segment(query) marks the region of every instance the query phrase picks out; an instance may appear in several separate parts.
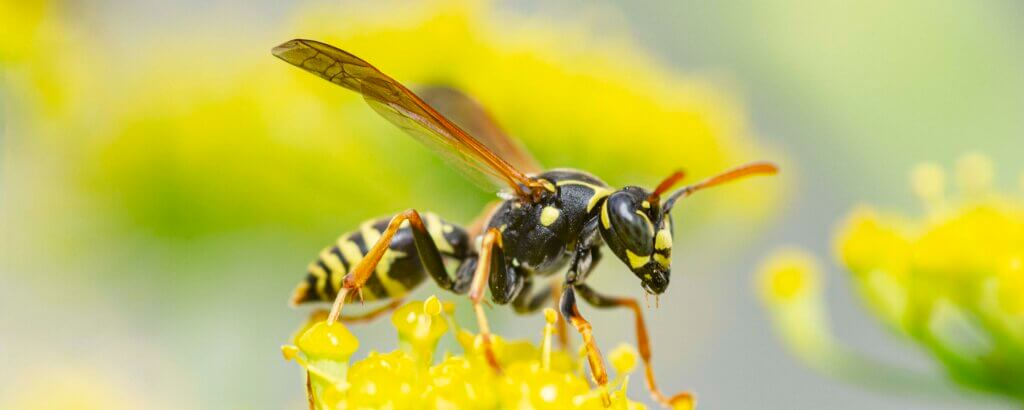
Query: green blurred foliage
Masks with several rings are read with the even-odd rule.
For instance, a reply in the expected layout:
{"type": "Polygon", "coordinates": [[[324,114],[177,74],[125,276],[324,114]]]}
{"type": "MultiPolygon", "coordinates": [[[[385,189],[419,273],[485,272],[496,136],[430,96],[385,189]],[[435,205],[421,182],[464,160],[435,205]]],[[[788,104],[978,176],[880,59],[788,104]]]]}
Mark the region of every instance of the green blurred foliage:
{"type": "MultiPolygon", "coordinates": [[[[192,39],[186,34],[168,46],[138,48],[145,40],[135,39],[126,58],[114,58],[111,47],[88,47],[88,58],[72,63],[103,90],[72,106],[70,115],[88,115],[87,120],[61,124],[51,135],[51,155],[68,158],[71,175],[114,223],[160,238],[190,240],[199,236],[271,227],[322,239],[367,218],[411,207],[435,210],[467,222],[490,196],[475,189],[366,108],[359,97],[303,76],[269,56],[269,44],[240,44],[199,35],[192,39]]],[[[751,139],[742,115],[730,98],[699,78],[686,78],[662,68],[629,41],[594,42],[584,26],[547,27],[524,19],[518,23],[497,20],[485,5],[441,2],[383,14],[372,8],[322,6],[297,13],[292,31],[341,45],[409,84],[446,84],[460,87],[478,98],[546,164],[587,169],[615,184],[652,184],[675,168],[684,167],[693,175],[707,175],[758,156],[773,157],[751,139]],[[580,45],[567,51],[554,40],[580,45]]],[[[776,207],[779,190],[748,185],[731,188],[692,214],[704,214],[714,207],[731,217],[747,215],[751,221],[776,207]],[[750,196],[761,200],[751,207],[750,196]]],[[[37,89],[43,111],[51,106],[49,89],[37,89]]]]}

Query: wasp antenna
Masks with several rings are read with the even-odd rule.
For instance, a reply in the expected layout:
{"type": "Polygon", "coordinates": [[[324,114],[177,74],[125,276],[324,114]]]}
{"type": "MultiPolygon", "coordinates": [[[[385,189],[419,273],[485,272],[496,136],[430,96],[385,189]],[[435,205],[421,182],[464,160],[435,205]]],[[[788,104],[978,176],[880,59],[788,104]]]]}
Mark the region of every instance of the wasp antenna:
{"type": "Polygon", "coordinates": [[[674,192],[664,204],[664,211],[669,212],[677,199],[688,196],[694,192],[719,185],[749,176],[760,175],[773,175],[779,172],[778,167],[772,163],[768,162],[753,162],[716,175],[697,183],[682,188],[674,192]]]}
{"type": "Polygon", "coordinates": [[[682,170],[676,170],[662,181],[657,186],[647,199],[651,202],[657,202],[660,196],[674,186],[685,177],[685,172],[682,170]]]}

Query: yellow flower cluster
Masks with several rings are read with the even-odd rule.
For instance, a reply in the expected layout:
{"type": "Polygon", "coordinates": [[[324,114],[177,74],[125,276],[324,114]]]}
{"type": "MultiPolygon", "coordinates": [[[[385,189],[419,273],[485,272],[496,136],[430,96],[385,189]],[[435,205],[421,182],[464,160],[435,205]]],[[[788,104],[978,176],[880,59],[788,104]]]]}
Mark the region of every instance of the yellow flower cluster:
{"type": "Polygon", "coordinates": [[[551,344],[557,315],[551,308],[545,311],[546,321],[542,342],[538,346],[526,341],[508,341],[493,336],[494,351],[503,368],[499,375],[490,367],[483,356],[480,337],[457,327],[452,317],[453,305],[432,297],[423,302],[411,302],[397,309],[392,316],[392,323],[398,332],[399,349],[385,353],[372,351],[363,359],[350,363],[350,359],[359,346],[359,341],[341,323],[327,324],[322,316],[315,316],[296,336],[294,344],[282,347],[285,357],[297,361],[307,372],[309,397],[312,409],[378,408],[401,409],[493,409],[497,408],[566,409],[606,409],[602,396],[607,395],[614,409],[643,409],[644,405],[629,401],[625,392],[630,374],[637,364],[637,352],[628,345],[619,346],[608,357],[617,374],[606,391],[590,387],[579,358],[560,350],[552,350],[551,344]],[[439,339],[453,328],[454,335],[464,351],[463,355],[447,354],[435,365],[434,356],[439,339]]]}
{"type": "MultiPolygon", "coordinates": [[[[978,154],[968,154],[958,159],[954,176],[960,191],[957,199],[946,198],[944,170],[935,164],[921,164],[911,172],[911,186],[927,210],[922,217],[907,217],[864,206],[853,211],[841,226],[836,242],[837,257],[850,273],[861,298],[886,325],[922,346],[940,362],[954,380],[966,385],[1024,400],[1024,196],[998,194],[991,189],[995,171],[989,158],[978,154]]],[[[816,364],[844,355],[829,333],[820,298],[819,280],[812,257],[803,255],[796,259],[790,254],[776,254],[762,268],[760,291],[774,312],[777,326],[798,354],[816,364]],[[813,318],[801,321],[792,317],[813,318]]]]}

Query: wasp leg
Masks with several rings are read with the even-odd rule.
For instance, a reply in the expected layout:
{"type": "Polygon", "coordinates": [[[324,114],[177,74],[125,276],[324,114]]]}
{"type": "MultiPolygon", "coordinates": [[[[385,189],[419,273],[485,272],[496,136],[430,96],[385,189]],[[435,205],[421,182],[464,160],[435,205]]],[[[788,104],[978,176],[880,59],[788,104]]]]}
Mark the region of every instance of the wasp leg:
{"type": "Polygon", "coordinates": [[[346,323],[358,323],[371,321],[382,315],[392,311],[404,303],[404,298],[399,298],[391,301],[385,305],[361,314],[348,316],[344,315],[339,315],[339,321],[346,323]]]}
{"type": "MultiPolygon", "coordinates": [[[[340,315],[338,320],[343,323],[351,324],[356,323],[368,322],[373,320],[380,316],[393,310],[400,306],[404,302],[404,298],[397,298],[384,305],[363,313],[355,315],[340,315]]],[[[324,310],[316,310],[310,316],[310,321],[312,322],[321,321],[328,316],[328,311],[324,310]]]]}
{"type": "MultiPolygon", "coordinates": [[[[556,331],[558,338],[559,347],[563,350],[568,350],[570,346],[568,337],[567,324],[563,315],[558,315],[556,326],[556,331]]],[[[557,312],[559,309],[559,304],[561,297],[561,293],[562,285],[560,279],[553,279],[550,284],[552,291],[550,295],[554,304],[554,308],[557,312]]]]}
{"type": "Polygon", "coordinates": [[[529,280],[526,280],[518,296],[512,301],[512,305],[515,311],[520,314],[528,314],[537,311],[547,302],[552,298],[553,287],[549,285],[536,292],[531,293],[533,283],[529,280]]]}
{"type": "Polygon", "coordinates": [[[479,255],[469,294],[477,319],[480,333],[482,340],[485,357],[490,365],[496,372],[500,373],[501,369],[492,348],[489,325],[484,312],[482,303],[485,286],[488,282],[490,272],[499,269],[505,269],[505,264],[500,231],[495,228],[490,228],[483,236],[479,255]]]}
{"type": "Polygon", "coordinates": [[[584,283],[573,286],[581,297],[591,305],[600,308],[624,307],[630,309],[634,315],[638,349],[645,366],[645,378],[648,389],[655,400],[663,405],[670,407],[677,403],[694,400],[692,394],[688,392],[684,392],[668,397],[661,393],[656,384],[652,366],[650,342],[642,312],[636,299],[624,297],[613,297],[600,294],[584,283]]]}
{"type": "Polygon", "coordinates": [[[353,290],[357,291],[363,286],[373,273],[384,254],[388,249],[396,232],[401,228],[403,222],[408,221],[413,235],[415,245],[421,261],[426,269],[441,288],[450,290],[454,287],[454,283],[445,270],[442,257],[417,211],[412,208],[393,217],[377,241],[362,259],[352,269],[344,278],[343,285],[336,297],[328,318],[329,324],[338,320],[347,295],[353,290]]]}
{"type": "Polygon", "coordinates": [[[593,380],[599,387],[605,407],[611,406],[611,402],[606,387],[608,378],[600,351],[594,339],[591,324],[582,317],[577,307],[574,289],[570,286],[566,286],[563,291],[560,303],[560,309],[562,313],[577,330],[581,335],[585,346],[593,380]]]}

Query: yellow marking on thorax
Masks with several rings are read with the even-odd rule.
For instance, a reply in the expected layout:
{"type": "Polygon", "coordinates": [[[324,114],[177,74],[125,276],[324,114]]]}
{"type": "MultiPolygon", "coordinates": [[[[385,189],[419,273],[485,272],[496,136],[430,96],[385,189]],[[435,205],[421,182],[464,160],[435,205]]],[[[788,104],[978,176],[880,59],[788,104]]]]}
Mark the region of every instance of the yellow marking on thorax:
{"type": "Polygon", "coordinates": [[[600,217],[602,225],[605,229],[611,229],[610,221],[608,213],[608,204],[606,201],[602,206],[602,208],[600,213],[600,217]]]}
{"type": "Polygon", "coordinates": [[[639,268],[643,266],[650,261],[651,257],[650,255],[637,255],[627,249],[626,250],[627,257],[632,268],[639,268]]]}
{"type": "MultiPolygon", "coordinates": [[[[407,255],[404,253],[388,248],[384,252],[375,269],[375,273],[390,297],[396,297],[404,295],[407,291],[404,285],[390,276],[390,268],[393,262],[397,259],[407,255]]],[[[374,221],[370,221],[361,225],[360,229],[364,242],[368,248],[374,246],[381,239],[382,233],[372,226],[374,221]]],[[[357,245],[355,250],[359,251],[357,245]]]]}
{"type": "Polygon", "coordinates": [[[542,209],[540,221],[543,226],[550,226],[557,220],[560,215],[560,210],[551,206],[547,206],[542,209]]]}
{"type": "Polygon", "coordinates": [[[443,224],[438,215],[431,213],[425,213],[426,220],[425,222],[427,230],[438,249],[442,253],[452,254],[454,251],[451,245],[444,236],[443,228],[443,224]]]}
{"type": "Polygon", "coordinates": [[[579,185],[587,187],[594,191],[594,193],[588,201],[587,212],[590,212],[597,203],[597,202],[611,194],[614,191],[609,188],[578,180],[573,180],[569,179],[556,182],[558,186],[569,185],[579,185]]]}

